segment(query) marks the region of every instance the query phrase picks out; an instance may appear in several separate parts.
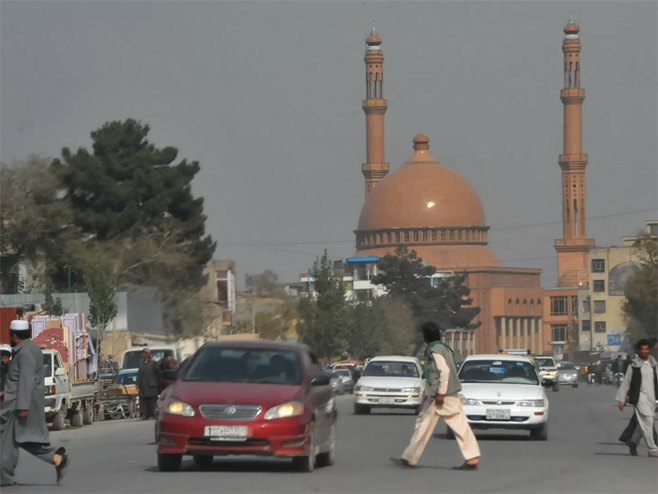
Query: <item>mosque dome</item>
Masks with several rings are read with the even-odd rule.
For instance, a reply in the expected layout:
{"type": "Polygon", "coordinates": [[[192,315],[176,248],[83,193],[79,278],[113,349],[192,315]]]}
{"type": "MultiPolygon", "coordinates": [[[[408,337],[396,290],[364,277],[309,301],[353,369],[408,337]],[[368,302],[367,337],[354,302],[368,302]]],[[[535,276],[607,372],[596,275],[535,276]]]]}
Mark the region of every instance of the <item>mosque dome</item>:
{"type": "Polygon", "coordinates": [[[362,210],[357,231],[357,248],[359,254],[380,255],[393,251],[396,246],[405,245],[414,250],[428,263],[439,267],[492,266],[499,263],[487,246],[487,231],[482,204],[474,189],[466,180],[453,170],[439,163],[429,152],[429,138],[422,133],[414,137],[414,155],[398,169],[386,175],[369,195],[362,210]]]}

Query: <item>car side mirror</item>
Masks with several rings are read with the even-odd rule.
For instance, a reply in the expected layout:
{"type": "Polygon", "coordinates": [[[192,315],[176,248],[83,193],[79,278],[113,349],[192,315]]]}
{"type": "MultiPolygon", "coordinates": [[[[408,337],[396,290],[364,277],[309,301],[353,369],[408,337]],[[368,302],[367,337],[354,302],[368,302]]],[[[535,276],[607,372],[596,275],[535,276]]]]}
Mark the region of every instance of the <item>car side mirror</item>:
{"type": "Polygon", "coordinates": [[[58,367],[55,371],[55,376],[66,376],[66,370],[62,367],[58,367]]]}
{"type": "Polygon", "coordinates": [[[330,385],[330,377],[326,375],[318,375],[314,377],[313,377],[310,382],[311,386],[326,386],[330,385]]]}

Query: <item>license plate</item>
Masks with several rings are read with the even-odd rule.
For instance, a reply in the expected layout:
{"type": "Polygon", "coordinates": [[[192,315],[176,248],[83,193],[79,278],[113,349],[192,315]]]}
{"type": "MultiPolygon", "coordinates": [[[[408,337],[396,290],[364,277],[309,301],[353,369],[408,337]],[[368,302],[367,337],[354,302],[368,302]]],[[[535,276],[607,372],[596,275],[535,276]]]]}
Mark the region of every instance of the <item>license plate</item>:
{"type": "Polygon", "coordinates": [[[389,397],[384,397],[379,399],[379,403],[381,404],[388,405],[395,404],[395,398],[389,397]]]}
{"type": "Polygon", "coordinates": [[[511,414],[509,409],[486,409],[486,418],[489,420],[510,420],[511,414]]]}
{"type": "Polygon", "coordinates": [[[248,428],[245,426],[205,426],[204,431],[204,436],[209,438],[210,440],[223,441],[246,441],[248,434],[248,428]]]}

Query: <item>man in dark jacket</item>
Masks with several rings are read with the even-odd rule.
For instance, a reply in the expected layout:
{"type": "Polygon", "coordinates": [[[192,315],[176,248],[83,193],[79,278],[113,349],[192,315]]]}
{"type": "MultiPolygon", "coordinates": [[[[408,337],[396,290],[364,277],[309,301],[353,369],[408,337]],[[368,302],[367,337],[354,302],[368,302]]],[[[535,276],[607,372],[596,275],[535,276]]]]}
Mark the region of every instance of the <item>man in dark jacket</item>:
{"type": "Polygon", "coordinates": [[[151,353],[149,347],[142,348],[140,364],[138,371],[136,384],[138,389],[141,419],[146,421],[150,418],[155,418],[155,407],[158,395],[159,375],[159,365],[151,357],[151,353]]]}
{"type": "Polygon", "coordinates": [[[31,341],[31,333],[28,321],[16,320],[10,323],[10,336],[13,356],[9,364],[4,393],[4,400],[0,408],[0,423],[2,423],[2,431],[0,437],[0,454],[1,472],[0,485],[5,486],[15,485],[14,475],[18,460],[19,447],[43,461],[55,466],[57,482],[60,484],[69,462],[69,457],[63,448],[55,449],[51,447],[46,422],[44,406],[44,378],[43,355],[41,349],[31,341]]]}
{"type": "Polygon", "coordinates": [[[7,350],[1,350],[0,353],[0,404],[3,400],[4,391],[9,364],[11,357],[11,353],[7,350]]]}

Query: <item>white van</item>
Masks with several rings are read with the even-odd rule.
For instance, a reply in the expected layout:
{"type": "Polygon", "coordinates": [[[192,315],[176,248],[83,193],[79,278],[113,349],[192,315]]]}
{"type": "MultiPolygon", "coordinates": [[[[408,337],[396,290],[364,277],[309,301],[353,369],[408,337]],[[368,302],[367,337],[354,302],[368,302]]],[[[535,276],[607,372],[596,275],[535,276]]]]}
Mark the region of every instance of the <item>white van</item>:
{"type": "MultiPolygon", "coordinates": [[[[148,346],[151,352],[151,358],[155,361],[159,361],[171,355],[179,364],[181,361],[181,356],[179,348],[173,345],[156,345],[154,346],[148,346]]],[[[139,368],[139,364],[144,346],[130,347],[125,351],[124,351],[121,362],[121,369],[134,369],[139,368]]]]}

